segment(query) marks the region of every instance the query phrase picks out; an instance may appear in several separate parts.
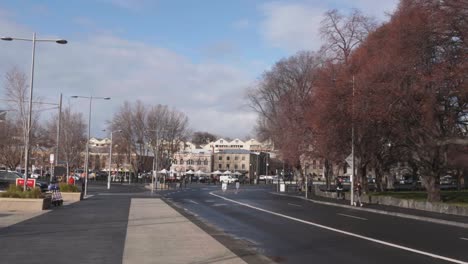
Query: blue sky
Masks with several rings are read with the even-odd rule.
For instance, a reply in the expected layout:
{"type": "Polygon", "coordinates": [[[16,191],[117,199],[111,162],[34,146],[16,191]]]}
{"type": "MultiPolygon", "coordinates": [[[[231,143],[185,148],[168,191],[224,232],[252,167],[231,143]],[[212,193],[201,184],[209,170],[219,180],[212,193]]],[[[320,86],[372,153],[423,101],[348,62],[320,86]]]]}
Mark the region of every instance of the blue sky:
{"type": "MultiPolygon", "coordinates": [[[[27,37],[34,31],[41,37],[59,37],[69,39],[69,45],[40,44],[37,50],[36,93],[46,100],[56,100],[60,91],[75,110],[85,112],[81,102],[68,99],[70,95],[78,94],[82,95],[111,96],[112,101],[99,103],[95,106],[92,130],[96,136],[104,136],[100,132],[117,108],[125,100],[134,101],[138,99],[148,104],[166,104],[187,113],[193,130],[204,130],[224,136],[241,138],[252,133],[256,115],[246,107],[245,90],[253,86],[260,75],[279,59],[292,55],[300,50],[317,50],[321,43],[317,30],[323,13],[330,8],[337,8],[346,13],[351,8],[358,8],[382,21],[386,19],[385,12],[391,11],[398,5],[396,0],[375,1],[371,0],[341,0],[256,1],[240,0],[234,1],[196,0],[176,1],[150,0],[97,0],[67,1],[51,0],[45,1],[0,1],[0,35],[27,37]]],[[[30,47],[28,43],[0,42],[0,75],[15,65],[28,73],[30,62],[30,47]]]]}

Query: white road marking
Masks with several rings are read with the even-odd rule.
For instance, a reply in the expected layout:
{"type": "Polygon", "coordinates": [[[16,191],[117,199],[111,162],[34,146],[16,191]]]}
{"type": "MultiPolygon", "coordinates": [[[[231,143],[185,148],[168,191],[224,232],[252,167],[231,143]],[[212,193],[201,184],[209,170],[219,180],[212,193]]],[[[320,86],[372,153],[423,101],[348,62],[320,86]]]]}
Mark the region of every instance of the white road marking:
{"type": "Polygon", "coordinates": [[[339,215],[352,218],[363,220],[368,220],[368,219],[355,216],[345,214],[337,213],[337,215],[339,215]]]}
{"type": "Polygon", "coordinates": [[[419,254],[427,256],[434,258],[443,260],[454,263],[463,264],[468,264],[468,262],[463,261],[431,253],[411,248],[388,242],[381,240],[368,237],[354,233],[346,231],[323,225],[300,219],[271,211],[240,202],[215,194],[210,191],[210,195],[241,205],[260,211],[295,221],[327,230],[339,233],[358,238],[380,244],[419,254]]]}
{"type": "Polygon", "coordinates": [[[219,206],[224,206],[228,204],[223,203],[219,204],[217,203],[212,205],[216,207],[219,206]]]}
{"type": "Polygon", "coordinates": [[[468,242],[468,238],[461,237],[460,239],[465,240],[467,240],[468,242]]]}
{"type": "Polygon", "coordinates": [[[198,203],[190,199],[185,199],[185,200],[195,204],[199,204],[198,203]]]}
{"type": "Polygon", "coordinates": [[[303,206],[291,203],[288,203],[288,205],[300,207],[301,207],[303,206]]]}

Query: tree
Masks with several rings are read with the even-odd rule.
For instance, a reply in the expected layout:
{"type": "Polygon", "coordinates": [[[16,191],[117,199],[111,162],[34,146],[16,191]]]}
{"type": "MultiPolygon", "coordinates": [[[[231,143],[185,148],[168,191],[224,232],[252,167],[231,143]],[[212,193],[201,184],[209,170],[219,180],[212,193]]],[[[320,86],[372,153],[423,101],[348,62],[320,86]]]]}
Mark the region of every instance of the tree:
{"type": "Polygon", "coordinates": [[[20,135],[21,130],[20,126],[8,119],[0,121],[0,164],[7,166],[10,169],[15,169],[21,163],[23,154],[24,148],[22,144],[22,139],[20,135]]]}
{"type": "Polygon", "coordinates": [[[248,94],[250,105],[259,115],[257,131],[260,140],[271,139],[280,151],[284,159],[288,160],[292,164],[297,165],[301,154],[307,149],[313,132],[308,124],[304,121],[304,113],[310,106],[310,99],[313,93],[314,83],[316,76],[316,72],[322,62],[321,58],[312,52],[300,52],[295,55],[277,62],[271,70],[264,73],[258,86],[250,90],[248,94]]]}
{"type": "Polygon", "coordinates": [[[124,149],[127,156],[127,160],[131,162],[134,172],[138,172],[143,170],[143,166],[149,162],[148,157],[146,153],[149,147],[155,154],[157,146],[159,147],[158,163],[165,167],[169,165],[169,157],[175,152],[179,150],[180,143],[187,139],[188,125],[188,118],[182,113],[174,109],[170,109],[166,106],[161,105],[151,106],[144,105],[141,101],[137,101],[133,104],[126,101],[115,115],[110,125],[113,130],[122,130],[117,141],[121,149],[124,149]]]}
{"type": "Polygon", "coordinates": [[[325,17],[321,22],[320,33],[325,42],[324,46],[322,48],[322,52],[329,55],[332,61],[337,61],[347,65],[352,51],[360,45],[366,38],[369,33],[375,30],[376,26],[376,22],[373,18],[363,15],[359,10],[354,9],[350,15],[346,16],[341,14],[338,10],[334,9],[326,12],[325,17]]]}
{"type": "MultiPolygon", "coordinates": [[[[12,67],[5,75],[4,87],[7,104],[10,108],[9,114],[10,118],[9,118],[16,128],[14,131],[18,134],[15,135],[16,140],[16,144],[21,145],[23,148],[16,147],[8,149],[11,151],[15,151],[15,153],[9,153],[8,155],[18,156],[18,155],[22,156],[24,152],[24,147],[28,136],[28,128],[27,130],[29,108],[28,104],[29,98],[27,80],[26,74],[25,74],[16,67],[12,67]]],[[[35,110],[32,114],[31,131],[32,131],[29,146],[31,149],[35,144],[36,133],[38,130],[38,126],[39,112],[35,110]]],[[[33,98],[34,102],[38,102],[38,98],[33,98]]],[[[14,130],[8,129],[11,133],[14,130]]]]}
{"type": "MultiPolygon", "coordinates": [[[[81,154],[84,150],[86,141],[87,126],[82,113],[74,112],[68,107],[68,108],[63,109],[61,118],[61,132],[59,146],[59,158],[67,164],[67,175],[69,175],[70,168],[79,167],[81,166],[81,154]]],[[[47,138],[50,143],[50,147],[55,147],[56,143],[58,114],[56,114],[46,123],[47,138]]]]}
{"type": "Polygon", "coordinates": [[[198,131],[192,134],[192,138],[191,140],[193,144],[198,145],[204,145],[217,140],[218,138],[218,137],[208,132],[204,132],[198,131]]]}

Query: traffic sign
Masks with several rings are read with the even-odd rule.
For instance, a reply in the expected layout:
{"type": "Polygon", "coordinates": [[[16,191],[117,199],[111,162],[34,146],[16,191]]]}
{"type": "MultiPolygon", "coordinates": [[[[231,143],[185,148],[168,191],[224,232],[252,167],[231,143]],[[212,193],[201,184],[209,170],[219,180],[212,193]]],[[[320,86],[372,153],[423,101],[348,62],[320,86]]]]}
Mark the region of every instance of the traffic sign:
{"type": "Polygon", "coordinates": [[[54,154],[50,154],[50,164],[53,164],[54,162],[54,154]]]}
{"type": "MultiPolygon", "coordinates": [[[[34,179],[27,179],[26,185],[30,188],[34,188],[36,183],[36,180],[34,179]]],[[[19,186],[24,186],[24,179],[20,178],[17,178],[16,181],[16,185],[19,186]]]]}

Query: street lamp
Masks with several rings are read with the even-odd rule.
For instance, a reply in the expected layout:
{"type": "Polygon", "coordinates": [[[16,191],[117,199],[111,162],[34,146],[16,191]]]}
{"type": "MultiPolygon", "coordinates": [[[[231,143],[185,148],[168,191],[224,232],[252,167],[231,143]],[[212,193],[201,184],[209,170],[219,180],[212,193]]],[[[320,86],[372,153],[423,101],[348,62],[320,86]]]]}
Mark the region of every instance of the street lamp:
{"type": "Polygon", "coordinates": [[[29,97],[29,101],[28,118],[26,130],[27,130],[25,144],[25,172],[24,189],[26,192],[27,186],[28,169],[29,159],[29,147],[31,134],[32,112],[33,89],[34,79],[34,70],[35,54],[35,50],[36,42],[55,42],[59,44],[67,44],[68,42],[63,39],[36,39],[36,34],[34,31],[32,39],[23,38],[5,37],[1,37],[0,39],[6,41],[20,40],[21,41],[32,41],[32,54],[31,75],[29,97]]]}
{"type": "Polygon", "coordinates": [[[88,184],[89,168],[88,170],[89,156],[89,148],[90,134],[91,120],[92,100],[95,99],[108,100],[112,99],[110,97],[106,97],[80,96],[71,96],[71,98],[80,98],[89,99],[89,106],[88,125],[88,136],[86,146],[85,167],[85,177],[84,196],[88,195],[87,194],[88,184]]]}
{"type": "MultiPolygon", "coordinates": [[[[112,157],[113,139],[113,133],[120,133],[123,131],[121,130],[114,130],[116,131],[111,131],[110,136],[110,143],[109,160],[109,167],[107,183],[107,189],[110,189],[111,177],[111,171],[112,157]]],[[[105,131],[107,130],[102,130],[105,131]]]]}

